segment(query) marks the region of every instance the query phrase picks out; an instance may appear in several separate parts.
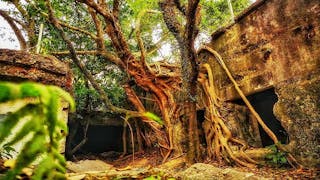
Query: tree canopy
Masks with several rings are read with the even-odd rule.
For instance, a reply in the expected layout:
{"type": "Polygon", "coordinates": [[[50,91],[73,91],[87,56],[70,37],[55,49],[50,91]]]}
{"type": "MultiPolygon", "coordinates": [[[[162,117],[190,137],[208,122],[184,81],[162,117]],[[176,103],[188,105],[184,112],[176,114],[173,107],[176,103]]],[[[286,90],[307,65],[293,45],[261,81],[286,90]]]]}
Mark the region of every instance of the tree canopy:
{"type": "MultiPolygon", "coordinates": [[[[75,74],[75,90],[77,103],[80,105],[78,111],[100,107],[105,110],[124,115],[128,118],[139,117],[149,131],[156,135],[156,141],[165,160],[172,154],[182,154],[189,148],[188,155],[190,161],[200,159],[200,154],[196,118],[197,80],[199,69],[199,62],[197,58],[197,48],[204,41],[197,36],[210,37],[210,33],[231,22],[227,1],[223,0],[212,1],[208,0],[143,0],[78,0],[74,1],[66,0],[42,0],[32,1],[6,0],[13,8],[6,10],[0,10],[0,14],[11,26],[20,44],[20,49],[36,53],[37,46],[41,46],[40,53],[53,55],[64,61],[72,62],[75,74]],[[164,125],[158,122],[146,113],[148,110],[140,97],[141,92],[147,93],[151,95],[152,102],[158,106],[156,114],[162,118],[164,125]],[[42,39],[38,38],[42,23],[44,27],[42,39]],[[126,99],[130,102],[131,106],[123,103],[126,99]],[[105,106],[100,106],[102,101],[105,106]]],[[[250,4],[250,0],[233,0],[232,4],[235,14],[239,13],[250,4]]],[[[141,135],[138,131],[137,136],[141,135]]]]}
{"type": "MultiPolygon", "coordinates": [[[[85,5],[77,1],[66,1],[57,0],[51,1],[56,17],[64,28],[68,37],[72,40],[75,47],[89,71],[95,76],[99,76],[99,80],[105,88],[113,102],[120,106],[125,98],[124,92],[121,87],[121,83],[123,83],[125,78],[125,74],[109,61],[105,61],[103,57],[97,52],[97,41],[96,28],[94,24],[93,17],[86,9],[85,5]]],[[[136,37],[138,32],[141,36],[144,47],[147,54],[145,58],[149,62],[156,62],[160,60],[171,62],[179,62],[179,57],[177,49],[177,43],[169,32],[163,20],[160,8],[156,0],[130,0],[118,2],[106,1],[110,9],[118,3],[119,9],[119,19],[122,31],[128,42],[130,48],[138,57],[140,53],[138,42],[136,37]]],[[[35,48],[39,34],[40,25],[44,23],[44,29],[41,42],[41,53],[57,55],[61,59],[66,59],[68,53],[66,45],[52,25],[48,22],[48,10],[46,9],[44,1],[32,1],[6,0],[10,6],[9,10],[1,9],[0,14],[11,26],[20,44],[20,48],[35,52],[35,48]]],[[[212,1],[206,0],[200,0],[201,9],[200,38],[197,42],[199,44],[204,40],[208,41],[210,34],[219,28],[231,22],[228,8],[227,1],[223,0],[212,1]]],[[[90,89],[90,85],[86,86],[85,80],[79,71],[75,70],[76,81],[75,85],[79,108],[84,108],[87,95],[92,99],[92,103],[96,102],[95,109],[99,103],[98,96],[90,89]]],[[[250,4],[249,0],[231,1],[236,15],[250,4]]],[[[108,37],[103,37],[103,43],[108,53],[113,53],[111,42],[108,37]]]]}

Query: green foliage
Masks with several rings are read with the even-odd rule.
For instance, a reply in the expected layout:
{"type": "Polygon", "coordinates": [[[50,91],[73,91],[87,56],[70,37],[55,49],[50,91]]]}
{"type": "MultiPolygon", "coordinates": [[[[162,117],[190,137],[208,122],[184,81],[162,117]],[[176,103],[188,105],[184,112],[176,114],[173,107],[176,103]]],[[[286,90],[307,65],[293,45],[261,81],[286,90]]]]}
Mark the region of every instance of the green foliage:
{"type": "Polygon", "coordinates": [[[0,103],[26,98],[36,98],[37,100],[28,104],[7,116],[0,124],[0,146],[4,149],[18,143],[21,139],[26,138],[31,136],[25,144],[21,152],[19,153],[14,166],[11,170],[7,172],[5,179],[16,179],[16,175],[20,173],[23,168],[26,167],[36,160],[40,160],[40,161],[31,179],[39,180],[44,179],[65,179],[65,159],[59,152],[59,141],[66,136],[68,130],[66,124],[59,114],[62,108],[61,103],[62,99],[69,103],[71,111],[75,111],[75,104],[71,96],[66,92],[60,88],[55,86],[46,86],[41,84],[29,82],[17,84],[6,82],[0,82],[0,103]],[[9,139],[8,138],[12,130],[17,124],[23,122],[25,122],[15,135],[9,139]],[[2,145],[3,142],[8,142],[4,145],[2,145]]]}
{"type": "MultiPolygon", "coordinates": [[[[201,29],[211,33],[220,28],[226,25],[231,22],[231,16],[230,12],[228,8],[227,0],[201,0],[202,7],[201,16],[202,14],[201,29]]],[[[231,1],[233,8],[235,16],[236,15],[237,15],[241,12],[251,4],[250,0],[233,0],[231,1]]]]}
{"type": "MultiPolygon", "coordinates": [[[[148,53],[146,58],[147,62],[151,62],[155,59],[162,60],[166,60],[170,59],[171,62],[179,62],[179,56],[177,43],[172,35],[168,31],[163,19],[162,13],[146,13],[141,19],[141,37],[143,40],[145,48],[148,53]],[[165,45],[172,48],[165,48],[161,51],[157,50],[150,52],[152,49],[165,45]]],[[[89,70],[104,88],[113,104],[120,107],[127,103],[125,93],[121,86],[125,77],[124,73],[113,64],[98,55],[79,55],[79,57],[89,70]]],[[[68,51],[68,48],[54,27],[49,23],[47,15],[48,13],[44,0],[33,0],[20,4],[27,12],[31,19],[35,21],[34,37],[29,37],[26,39],[37,39],[40,24],[44,24],[44,29],[41,47],[41,53],[45,54],[53,52],[68,51]]],[[[156,11],[160,11],[158,0],[128,0],[126,1],[121,1],[119,19],[122,31],[132,52],[139,58],[140,49],[139,49],[136,38],[136,23],[140,13],[151,10],[156,11]]],[[[57,18],[62,22],[96,35],[97,33],[90,14],[88,13],[87,6],[77,1],[62,0],[52,0],[51,3],[57,18]]],[[[230,18],[229,12],[226,0],[201,0],[200,5],[201,5],[202,13],[200,32],[208,36],[218,28],[226,24],[230,18]]],[[[98,109],[101,104],[99,96],[87,82],[80,72],[74,68],[75,83],[75,94],[78,106],[77,107],[79,112],[86,109],[89,105],[94,109],[98,109]]],[[[81,51],[88,50],[92,51],[96,50],[96,42],[86,34],[66,28],[64,28],[65,33],[72,41],[76,50],[81,51]]],[[[250,4],[250,0],[231,0],[236,15],[250,4]]],[[[28,18],[21,16],[21,13],[16,9],[12,9],[9,14],[14,18],[22,22],[27,22],[28,18]]],[[[107,36],[104,40],[108,52],[114,53],[110,40],[107,36]]],[[[2,97],[7,98],[5,90],[0,95],[0,100],[2,97]]],[[[106,2],[111,9],[113,5],[112,0],[106,2]]],[[[182,5],[186,5],[187,0],[181,0],[182,5]]],[[[70,60],[66,57],[58,57],[62,60],[70,60]]],[[[103,19],[98,15],[102,21],[102,25],[105,26],[103,19]]]]}
{"type": "MultiPolygon", "coordinates": [[[[92,72],[99,83],[107,94],[109,99],[113,102],[114,106],[123,107],[127,104],[126,101],[126,95],[124,90],[121,86],[125,78],[124,74],[119,68],[114,65],[96,61],[87,62],[88,69],[92,72]]],[[[90,111],[90,109],[101,109],[103,104],[99,98],[99,95],[93,88],[90,84],[76,68],[74,69],[75,75],[74,82],[75,98],[77,106],[77,112],[90,111]]]]}
{"type": "Polygon", "coordinates": [[[164,125],[164,124],[161,118],[157,116],[157,115],[150,112],[147,112],[143,113],[143,115],[144,116],[160,124],[160,125],[164,125]]]}
{"type": "Polygon", "coordinates": [[[266,159],[268,164],[278,167],[280,167],[284,165],[287,165],[288,163],[287,158],[286,160],[287,153],[285,152],[280,151],[277,147],[276,145],[270,145],[272,146],[268,146],[266,147],[273,151],[272,152],[272,153],[266,155],[265,158],[266,159]]]}
{"type": "Polygon", "coordinates": [[[15,149],[7,144],[4,144],[3,147],[0,147],[0,159],[9,159],[13,158],[13,155],[12,154],[16,152],[15,149]]]}
{"type": "Polygon", "coordinates": [[[152,175],[150,176],[143,179],[144,180],[161,180],[161,176],[157,175],[152,175]]]}

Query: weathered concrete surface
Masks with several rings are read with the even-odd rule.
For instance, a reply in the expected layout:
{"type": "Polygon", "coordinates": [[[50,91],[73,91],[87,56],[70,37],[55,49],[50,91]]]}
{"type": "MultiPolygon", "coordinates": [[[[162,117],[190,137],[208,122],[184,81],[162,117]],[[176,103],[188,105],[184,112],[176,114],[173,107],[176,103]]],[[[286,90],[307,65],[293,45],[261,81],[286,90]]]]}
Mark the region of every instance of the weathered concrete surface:
{"type": "Polygon", "coordinates": [[[304,165],[310,167],[320,167],[320,75],[301,78],[298,78],[289,82],[285,82],[281,83],[276,86],[276,92],[279,96],[279,100],[274,107],[274,112],[276,116],[281,122],[283,126],[289,135],[290,142],[289,149],[294,156],[304,165]]]}
{"type": "Polygon", "coordinates": [[[61,87],[70,92],[72,88],[72,77],[69,65],[58,60],[52,56],[47,56],[32,54],[22,51],[13,50],[5,49],[0,49],[0,81],[12,81],[16,82],[19,81],[24,81],[28,80],[38,82],[45,84],[55,85],[61,87]]]}
{"type": "MultiPolygon", "coordinates": [[[[260,0],[239,17],[233,25],[215,32],[212,36],[212,42],[208,45],[216,50],[222,57],[236,80],[246,95],[253,94],[274,87],[278,96],[279,101],[274,109],[274,113],[289,135],[290,143],[290,151],[297,158],[299,162],[305,166],[320,167],[320,156],[319,158],[320,150],[320,83],[319,79],[320,75],[320,0],[260,0]]],[[[204,51],[199,54],[204,62],[209,62],[213,70],[213,74],[218,96],[225,101],[233,100],[239,98],[238,94],[230,81],[221,67],[213,56],[204,51]]]]}
{"type": "MultiPolygon", "coordinates": [[[[219,53],[222,57],[245,94],[251,94],[268,88],[282,81],[287,80],[293,77],[314,73],[319,73],[320,69],[320,4],[319,0],[260,0],[250,9],[236,20],[235,24],[217,32],[212,35],[213,39],[209,45],[219,53]]],[[[213,69],[213,73],[218,92],[218,96],[225,100],[230,100],[238,97],[238,94],[220,66],[212,56],[208,58],[204,57],[206,53],[202,53],[203,60],[207,58],[213,69]]]]}

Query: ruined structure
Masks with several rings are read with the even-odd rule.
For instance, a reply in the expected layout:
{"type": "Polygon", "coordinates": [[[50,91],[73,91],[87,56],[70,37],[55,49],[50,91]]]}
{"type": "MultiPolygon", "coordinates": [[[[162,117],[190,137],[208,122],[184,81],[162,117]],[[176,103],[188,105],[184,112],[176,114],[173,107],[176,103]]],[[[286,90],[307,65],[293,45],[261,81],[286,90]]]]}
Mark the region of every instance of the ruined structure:
{"type": "Polygon", "coordinates": [[[30,80],[29,81],[39,82],[45,84],[55,85],[61,87],[70,93],[72,90],[72,78],[70,69],[68,65],[60,61],[52,56],[47,56],[32,54],[22,51],[11,50],[5,49],[0,49],[0,81],[10,81],[17,82],[30,80]]]}
{"type": "MultiPolygon", "coordinates": [[[[67,91],[72,92],[72,77],[69,65],[58,60],[52,56],[47,56],[32,54],[22,51],[11,50],[5,49],[0,49],[0,81],[8,81],[15,82],[30,81],[37,82],[50,85],[55,85],[61,87],[67,91]]],[[[8,113],[14,111],[20,107],[24,106],[27,103],[33,100],[29,98],[23,100],[2,105],[0,103],[0,122],[7,112],[8,113]]],[[[64,102],[61,111],[63,117],[67,122],[68,116],[68,104],[64,102]]],[[[65,142],[61,142],[61,151],[64,151],[64,146],[65,142]]],[[[22,144],[21,143],[16,146],[17,151],[21,148],[22,144]]]]}
{"type": "MultiPolygon", "coordinates": [[[[287,146],[290,152],[297,158],[299,162],[306,166],[320,166],[320,4],[319,0],[260,0],[255,3],[245,12],[238,17],[233,24],[216,32],[212,36],[212,40],[209,46],[217,51],[222,57],[242,90],[248,97],[251,101],[268,126],[273,130],[274,122],[270,122],[273,117],[280,122],[282,126],[288,135],[289,141],[287,146]]],[[[233,85],[215,58],[207,52],[204,51],[199,54],[203,61],[209,62],[213,70],[213,74],[218,96],[224,101],[237,106],[242,104],[238,94],[233,85]]],[[[281,134],[276,132],[277,136],[281,138],[281,134]]],[[[264,133],[260,129],[260,134],[264,133]]]]}

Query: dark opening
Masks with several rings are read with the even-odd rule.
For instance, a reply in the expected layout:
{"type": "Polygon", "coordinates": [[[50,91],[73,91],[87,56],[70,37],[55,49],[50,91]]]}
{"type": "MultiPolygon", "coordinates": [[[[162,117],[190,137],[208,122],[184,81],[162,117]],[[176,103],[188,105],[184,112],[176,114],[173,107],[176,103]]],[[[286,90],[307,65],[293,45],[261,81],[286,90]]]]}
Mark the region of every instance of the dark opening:
{"type": "MultiPolygon", "coordinates": [[[[113,152],[121,152],[123,151],[122,146],[122,135],[123,127],[121,126],[113,126],[95,125],[91,125],[88,127],[87,136],[87,140],[85,144],[76,152],[74,153],[79,154],[100,154],[100,153],[112,151],[113,152]]],[[[71,140],[71,144],[73,148],[76,146],[83,140],[84,136],[84,127],[80,125],[77,129],[77,133],[76,131],[74,138],[71,140]]]]}
{"type": "Polygon", "coordinates": [[[197,113],[197,122],[199,135],[200,143],[205,146],[206,146],[206,142],[205,135],[203,128],[203,126],[202,125],[205,120],[205,110],[198,110],[197,113]]]}
{"type": "MultiPolygon", "coordinates": [[[[289,142],[288,134],[282,126],[279,120],[274,116],[273,111],[274,104],[278,101],[278,97],[275,93],[274,88],[273,88],[257,93],[256,93],[247,97],[250,102],[254,108],[261,117],[265,123],[274,133],[282,144],[288,144],[289,142]]],[[[264,147],[267,146],[274,144],[272,140],[262,128],[259,124],[259,130],[261,138],[262,144],[264,147]]],[[[236,100],[232,102],[237,104],[244,105],[244,102],[241,100],[236,100]]]]}

